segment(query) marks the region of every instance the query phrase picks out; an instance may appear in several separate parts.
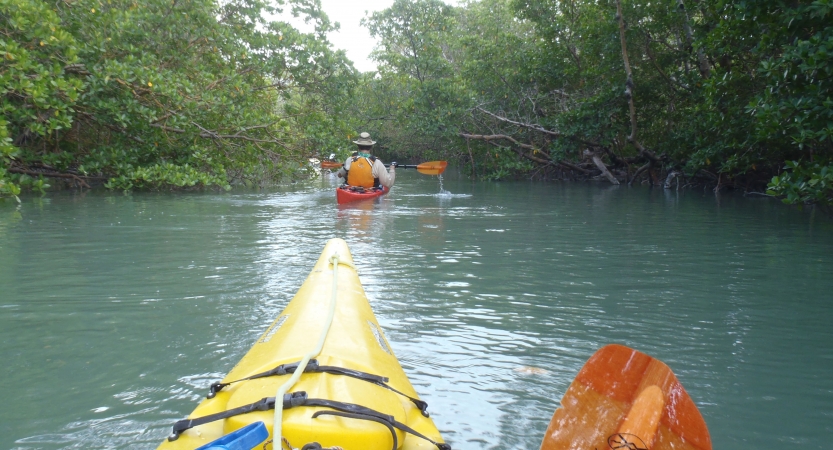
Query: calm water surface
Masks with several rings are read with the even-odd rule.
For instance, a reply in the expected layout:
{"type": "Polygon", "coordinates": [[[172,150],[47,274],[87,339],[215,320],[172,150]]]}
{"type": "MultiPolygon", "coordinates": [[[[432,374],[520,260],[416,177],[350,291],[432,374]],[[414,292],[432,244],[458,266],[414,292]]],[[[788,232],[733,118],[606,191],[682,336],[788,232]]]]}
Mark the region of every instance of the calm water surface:
{"type": "Polygon", "coordinates": [[[294,295],[329,238],[342,237],[350,245],[367,293],[391,344],[447,441],[457,449],[537,449],[547,424],[564,391],[588,357],[605,343],[623,343],[663,360],[673,369],[705,417],[716,449],[779,448],[828,449],[833,423],[833,231],[830,218],[787,208],[766,199],[590,184],[476,183],[446,174],[442,194],[438,179],[400,169],[395,189],[384,199],[339,208],[335,203],[332,177],[268,192],[181,194],[58,193],[0,205],[0,374],[5,388],[0,413],[0,449],[153,449],[167,434],[172,423],[190,413],[211,382],[221,379],[294,295]]]}

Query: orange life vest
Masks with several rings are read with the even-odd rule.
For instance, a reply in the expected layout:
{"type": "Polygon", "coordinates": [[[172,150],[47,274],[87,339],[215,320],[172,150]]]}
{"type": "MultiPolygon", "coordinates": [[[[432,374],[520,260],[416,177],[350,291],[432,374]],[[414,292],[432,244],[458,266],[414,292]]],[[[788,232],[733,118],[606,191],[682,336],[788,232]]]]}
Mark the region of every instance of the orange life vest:
{"type": "Polygon", "coordinates": [[[359,186],[367,188],[375,187],[379,187],[379,180],[372,175],[372,166],[376,159],[375,157],[369,157],[353,156],[347,175],[347,184],[351,186],[359,186]]]}

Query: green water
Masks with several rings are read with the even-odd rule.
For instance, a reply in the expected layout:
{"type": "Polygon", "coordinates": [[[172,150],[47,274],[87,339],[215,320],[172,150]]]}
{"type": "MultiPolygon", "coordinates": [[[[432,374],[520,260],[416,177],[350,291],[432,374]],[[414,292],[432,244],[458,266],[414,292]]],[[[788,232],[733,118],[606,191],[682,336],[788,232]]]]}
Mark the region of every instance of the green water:
{"type": "Polygon", "coordinates": [[[220,380],[293,296],[330,237],[342,237],[350,244],[365,289],[392,346],[447,441],[456,449],[537,449],[547,423],[569,383],[593,351],[610,342],[626,344],[662,360],[672,368],[702,412],[717,450],[786,447],[827,449],[833,421],[833,223],[823,215],[789,209],[767,199],[591,184],[474,183],[447,173],[441,195],[438,179],[402,169],[389,196],[347,208],[336,206],[330,177],[269,192],[162,194],[57,193],[0,206],[0,373],[5,389],[0,415],[0,449],[153,448],[168,434],[171,424],[191,411],[212,381],[220,380]],[[527,374],[518,368],[541,368],[547,373],[527,374]]]}

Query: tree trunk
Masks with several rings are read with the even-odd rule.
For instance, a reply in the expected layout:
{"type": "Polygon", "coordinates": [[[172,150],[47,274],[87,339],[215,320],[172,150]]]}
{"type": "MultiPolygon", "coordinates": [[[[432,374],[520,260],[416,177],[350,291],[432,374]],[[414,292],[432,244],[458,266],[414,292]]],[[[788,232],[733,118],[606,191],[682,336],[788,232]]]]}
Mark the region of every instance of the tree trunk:
{"type": "MultiPolygon", "coordinates": [[[[677,171],[671,171],[668,175],[665,181],[664,186],[665,189],[670,189],[672,181],[677,177],[681,175],[681,172],[677,171]]],[[[677,186],[679,189],[679,182],[678,180],[677,186]]]]}
{"type": "Polygon", "coordinates": [[[603,162],[599,156],[588,150],[584,151],[585,156],[591,157],[594,163],[599,169],[602,173],[612,184],[616,185],[620,184],[619,180],[612,175],[603,162]]]}
{"type": "Polygon", "coordinates": [[[644,165],[637,170],[634,174],[629,183],[630,184],[632,184],[643,172],[647,170],[651,167],[652,163],[650,160],[649,162],[644,165]]]}
{"type": "MultiPolygon", "coordinates": [[[[681,14],[683,14],[683,24],[686,35],[687,43],[687,50],[691,52],[693,45],[693,35],[689,23],[689,19],[684,5],[683,0],[678,0],[678,8],[681,14]]],[[[709,64],[702,49],[698,47],[697,52],[700,73],[703,79],[710,77],[710,69],[709,64]]]]}
{"type": "Polygon", "coordinates": [[[472,166],[471,175],[472,178],[474,178],[476,173],[475,168],[475,163],[472,152],[470,146],[470,142],[468,138],[466,140],[468,151],[470,158],[472,166]]]}

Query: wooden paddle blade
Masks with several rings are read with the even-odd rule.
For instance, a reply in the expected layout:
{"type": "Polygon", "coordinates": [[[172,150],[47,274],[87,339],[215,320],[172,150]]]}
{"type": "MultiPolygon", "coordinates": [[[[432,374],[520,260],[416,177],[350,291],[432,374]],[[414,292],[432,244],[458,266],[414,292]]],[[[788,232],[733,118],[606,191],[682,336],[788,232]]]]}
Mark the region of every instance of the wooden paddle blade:
{"type": "Polygon", "coordinates": [[[326,161],[321,161],[320,166],[323,169],[334,169],[342,167],[343,164],[325,160],[326,161]]]}
{"type": "Polygon", "coordinates": [[[429,162],[423,163],[416,166],[418,172],[429,175],[438,175],[443,173],[448,165],[447,161],[431,161],[429,162]]]}
{"type": "Polygon", "coordinates": [[[567,390],[548,427],[540,450],[608,449],[693,450],[711,450],[712,446],[707,427],[698,409],[669,367],[662,362],[642,353],[621,345],[607,345],[595,353],[580,371],[567,390]]]}

